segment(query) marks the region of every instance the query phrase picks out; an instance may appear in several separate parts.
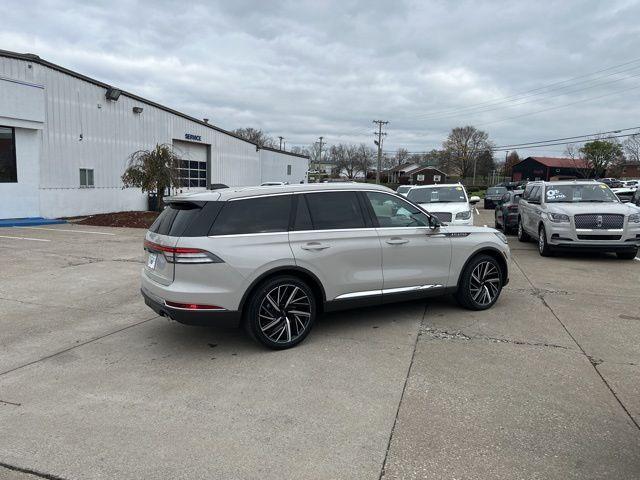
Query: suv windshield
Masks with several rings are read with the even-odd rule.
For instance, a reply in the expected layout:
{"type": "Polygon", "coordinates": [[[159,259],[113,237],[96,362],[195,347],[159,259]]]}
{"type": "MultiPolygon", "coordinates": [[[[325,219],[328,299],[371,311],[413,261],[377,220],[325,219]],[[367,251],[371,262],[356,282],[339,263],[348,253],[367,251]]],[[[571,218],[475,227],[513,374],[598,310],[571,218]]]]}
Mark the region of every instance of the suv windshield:
{"type": "Polygon", "coordinates": [[[452,186],[448,187],[416,188],[411,189],[406,197],[415,203],[438,203],[467,202],[466,194],[462,186],[452,186]]]}
{"type": "Polygon", "coordinates": [[[605,202],[619,202],[614,193],[604,184],[595,183],[593,184],[583,184],[551,185],[546,187],[545,200],[548,203],[553,203],[568,202],[572,203],[605,202]]]}
{"type": "Polygon", "coordinates": [[[408,192],[411,188],[410,186],[401,186],[397,188],[397,193],[404,193],[408,192]]]}
{"type": "Polygon", "coordinates": [[[500,195],[504,194],[507,190],[507,188],[505,187],[492,187],[487,189],[486,194],[487,195],[500,195]]]}

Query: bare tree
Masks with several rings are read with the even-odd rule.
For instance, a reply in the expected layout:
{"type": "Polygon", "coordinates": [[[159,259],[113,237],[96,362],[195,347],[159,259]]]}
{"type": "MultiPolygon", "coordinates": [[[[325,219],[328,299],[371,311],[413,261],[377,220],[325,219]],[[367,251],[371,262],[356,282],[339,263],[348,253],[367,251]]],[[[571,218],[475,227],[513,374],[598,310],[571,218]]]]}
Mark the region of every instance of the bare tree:
{"type": "Polygon", "coordinates": [[[366,144],[362,143],[358,147],[358,155],[361,168],[365,178],[366,179],[368,173],[373,165],[376,154],[375,150],[369,147],[366,144]]]}
{"type": "Polygon", "coordinates": [[[640,133],[631,136],[626,139],[623,144],[624,151],[626,155],[628,161],[634,163],[640,163],[640,133]]]}
{"type": "Polygon", "coordinates": [[[404,148],[399,148],[396,153],[395,156],[395,163],[398,167],[399,166],[403,164],[406,163],[409,158],[409,152],[404,148]]]}
{"type": "Polygon", "coordinates": [[[570,143],[565,146],[564,154],[566,158],[568,158],[572,160],[574,170],[576,177],[587,178],[587,172],[585,171],[585,167],[586,163],[584,159],[581,151],[579,147],[575,144],[570,143]]]}
{"type": "Polygon", "coordinates": [[[332,145],[329,150],[329,156],[332,163],[334,163],[339,174],[343,174],[349,179],[355,179],[360,173],[365,174],[368,169],[373,162],[373,151],[364,145],[351,145],[339,144],[337,145],[332,145]]]}
{"type": "Polygon", "coordinates": [[[443,161],[448,172],[457,174],[461,177],[468,177],[473,175],[477,166],[476,164],[481,155],[488,150],[491,150],[492,146],[488,139],[488,134],[471,126],[454,128],[443,143],[443,147],[447,154],[443,161]]]}
{"type": "Polygon", "coordinates": [[[245,128],[240,128],[233,131],[234,134],[259,146],[260,147],[264,147],[275,148],[276,143],[274,139],[270,137],[261,130],[250,127],[245,128]]]}
{"type": "Polygon", "coordinates": [[[520,160],[518,153],[514,150],[509,153],[506,158],[503,167],[503,175],[510,177],[512,173],[512,169],[514,165],[518,163],[520,160]]]}

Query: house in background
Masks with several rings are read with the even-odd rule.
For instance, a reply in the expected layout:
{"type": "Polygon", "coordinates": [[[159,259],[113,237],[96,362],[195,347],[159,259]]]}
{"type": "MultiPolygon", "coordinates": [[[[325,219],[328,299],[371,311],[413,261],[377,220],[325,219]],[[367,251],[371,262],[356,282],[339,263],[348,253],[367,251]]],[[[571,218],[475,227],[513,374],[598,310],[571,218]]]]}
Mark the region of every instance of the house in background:
{"type": "Polygon", "coordinates": [[[422,168],[421,165],[414,163],[407,163],[388,169],[385,173],[387,177],[387,183],[410,184],[410,178],[412,173],[422,168]]]}
{"type": "Polygon", "coordinates": [[[588,162],[582,159],[577,159],[557,157],[528,157],[512,166],[512,180],[515,182],[527,180],[531,181],[536,180],[542,180],[546,181],[582,178],[594,178],[594,173],[588,162]]]}
{"type": "Polygon", "coordinates": [[[608,172],[607,175],[608,176],[616,176],[622,179],[640,179],[640,163],[625,163],[615,167],[610,170],[612,170],[612,175],[608,172]],[[613,175],[613,172],[617,174],[613,175]]]}
{"type": "Polygon", "coordinates": [[[429,166],[425,166],[413,171],[412,171],[410,175],[410,179],[409,183],[413,185],[428,185],[441,183],[445,183],[447,179],[447,175],[440,170],[434,167],[429,166]]]}

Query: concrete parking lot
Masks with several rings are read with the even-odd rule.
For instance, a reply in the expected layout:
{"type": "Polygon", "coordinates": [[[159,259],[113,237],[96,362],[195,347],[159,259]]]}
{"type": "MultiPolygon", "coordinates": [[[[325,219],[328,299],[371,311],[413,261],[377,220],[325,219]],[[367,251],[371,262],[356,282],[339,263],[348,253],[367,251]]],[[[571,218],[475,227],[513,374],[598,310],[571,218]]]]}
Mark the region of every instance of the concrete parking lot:
{"type": "MultiPolygon", "coordinates": [[[[512,251],[511,280],[494,309],[483,312],[464,311],[446,298],[326,315],[305,342],[292,350],[276,352],[263,349],[234,328],[191,328],[158,317],[142,303],[138,292],[143,230],[59,225],[39,229],[7,228],[0,230],[1,275],[0,280],[0,479],[192,479],[201,478],[250,479],[638,479],[640,470],[640,260],[622,261],[607,255],[571,255],[554,258],[540,258],[533,243],[523,244],[510,237],[512,251]]],[[[493,211],[481,211],[477,223],[493,225],[493,211]]]]}

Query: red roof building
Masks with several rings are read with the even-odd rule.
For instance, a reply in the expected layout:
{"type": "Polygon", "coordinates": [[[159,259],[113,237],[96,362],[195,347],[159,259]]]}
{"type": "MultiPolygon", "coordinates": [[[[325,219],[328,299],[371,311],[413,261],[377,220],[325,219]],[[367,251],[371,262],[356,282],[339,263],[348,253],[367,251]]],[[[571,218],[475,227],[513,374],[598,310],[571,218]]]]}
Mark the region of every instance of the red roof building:
{"type": "Polygon", "coordinates": [[[512,169],[512,181],[535,180],[546,180],[544,181],[582,178],[594,178],[593,171],[588,162],[582,159],[576,159],[561,157],[539,157],[528,157],[514,165],[512,169]]]}

